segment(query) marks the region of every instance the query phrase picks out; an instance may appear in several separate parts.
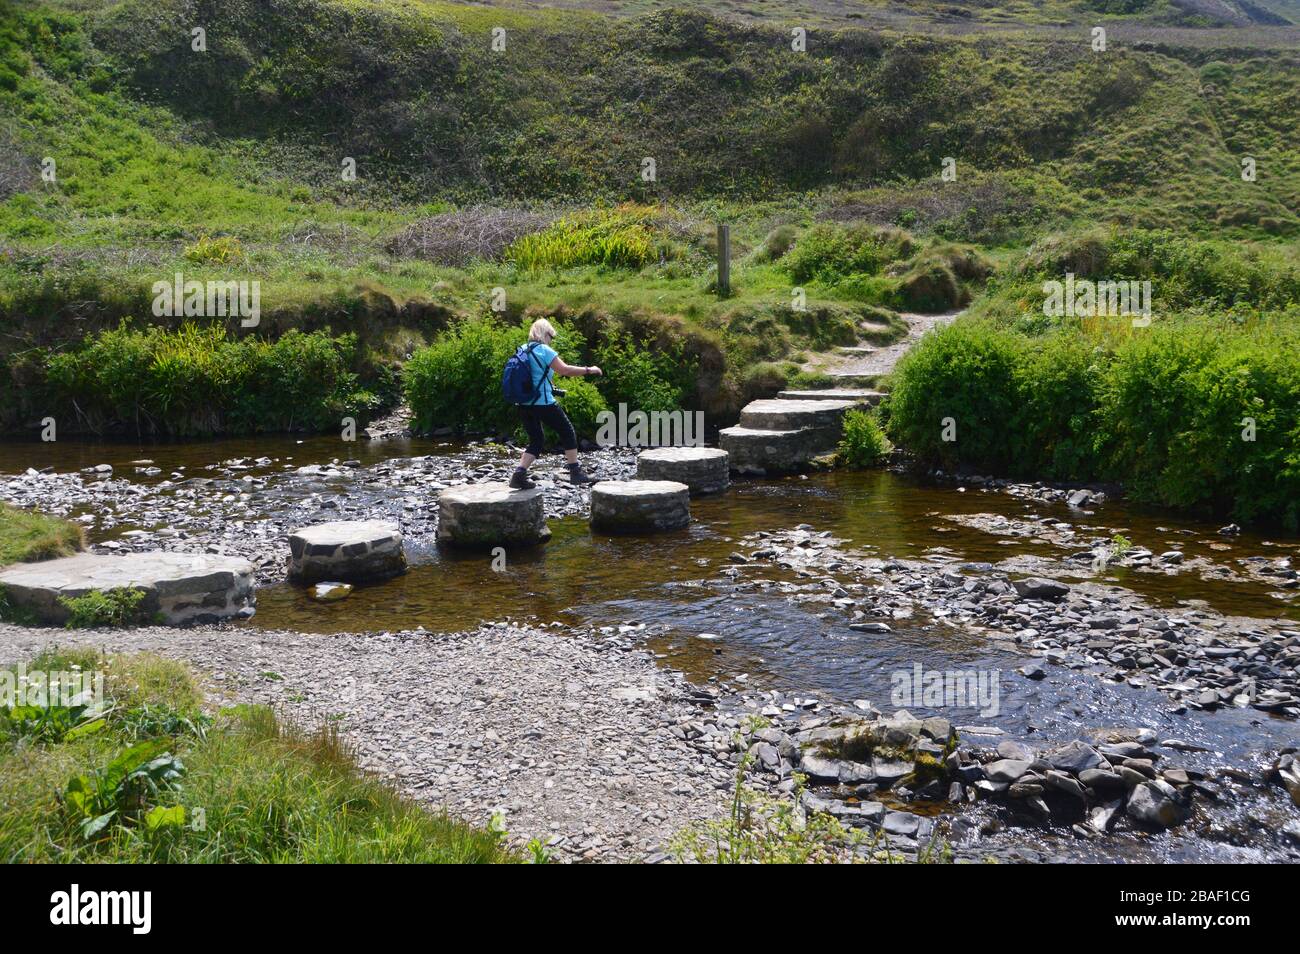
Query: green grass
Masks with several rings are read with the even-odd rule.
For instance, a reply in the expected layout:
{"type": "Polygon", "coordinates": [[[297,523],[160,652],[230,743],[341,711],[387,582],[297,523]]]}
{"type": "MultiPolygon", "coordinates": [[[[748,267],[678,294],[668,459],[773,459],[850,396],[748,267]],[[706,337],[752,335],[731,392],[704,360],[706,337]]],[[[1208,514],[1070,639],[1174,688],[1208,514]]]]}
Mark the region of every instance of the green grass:
{"type": "Polygon", "coordinates": [[[344,740],[333,728],[307,729],[284,721],[264,707],[236,707],[208,720],[199,710],[202,694],[186,666],[151,655],[101,657],[87,651],[55,652],[33,661],[27,669],[104,671],[111,708],[100,727],[54,741],[35,739],[7,713],[0,713],[0,860],[11,862],[206,863],[468,863],[517,861],[497,833],[475,828],[420,806],[360,770],[344,740]],[[71,779],[101,780],[109,763],[132,751],[167,752],[182,764],[179,776],[146,793],[143,806],[126,806],[96,834],[87,838],[63,795],[71,779]]]}
{"type": "Polygon", "coordinates": [[[0,503],[0,566],[21,562],[29,562],[70,555],[83,547],[83,529],[77,524],[58,518],[0,503]]]}

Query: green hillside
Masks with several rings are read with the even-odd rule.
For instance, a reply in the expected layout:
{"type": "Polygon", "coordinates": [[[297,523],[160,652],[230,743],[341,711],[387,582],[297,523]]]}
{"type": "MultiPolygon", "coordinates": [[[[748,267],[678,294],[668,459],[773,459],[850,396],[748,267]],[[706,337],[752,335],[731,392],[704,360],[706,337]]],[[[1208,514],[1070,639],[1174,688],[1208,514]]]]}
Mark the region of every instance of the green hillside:
{"type": "MultiPolygon", "coordinates": [[[[900,332],[896,312],[962,306],[1038,335],[1026,270],[1045,236],[1084,236],[1099,228],[1185,239],[1198,254],[1236,254],[1287,274],[1300,229],[1300,33],[1280,23],[1296,4],[1085,0],[1046,3],[737,4],[559,3],[548,7],[347,0],[134,0],[46,2],[6,7],[0,20],[0,349],[7,372],[0,426],[28,434],[49,407],[98,432],[135,427],[168,434],[325,424],[345,411],[367,417],[397,399],[405,358],[469,317],[514,323],[535,312],[560,317],[587,358],[654,342],[687,358],[697,377],[658,390],[726,419],[744,402],[798,375],[808,352],[900,332]],[[183,270],[186,279],[260,282],[261,322],[255,329],[153,313],[154,284],[183,270]],[[305,414],[275,403],[275,380],[289,368],[313,368],[320,387],[305,414]],[[733,225],[734,294],[715,295],[713,230],[719,220],[733,225]],[[198,374],[212,394],[265,382],[242,406],[179,408],[198,374]],[[242,370],[218,381],[205,355],[217,349],[242,370]],[[1093,49],[1091,26],[1107,26],[1107,50],[1093,49]],[[795,283],[808,295],[807,312],[790,306],[795,283]],[[806,28],[806,50],[791,49],[796,25],[806,28]],[[490,309],[495,288],[506,291],[503,315],[490,309]]],[[[1274,321],[1295,299],[1230,296],[1218,319],[1274,321]]],[[[602,381],[605,401],[637,396],[602,381]]]]}

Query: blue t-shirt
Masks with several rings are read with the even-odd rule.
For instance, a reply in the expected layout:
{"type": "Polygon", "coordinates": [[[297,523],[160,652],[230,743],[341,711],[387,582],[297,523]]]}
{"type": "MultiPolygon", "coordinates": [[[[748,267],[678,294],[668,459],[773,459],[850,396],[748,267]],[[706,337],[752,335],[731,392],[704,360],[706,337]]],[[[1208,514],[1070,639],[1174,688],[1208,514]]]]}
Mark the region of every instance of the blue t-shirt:
{"type": "Polygon", "coordinates": [[[530,364],[533,388],[538,395],[535,401],[526,402],[530,405],[548,405],[557,403],[553,392],[552,377],[549,369],[551,363],[559,354],[553,349],[544,343],[531,343],[525,346],[530,364]]]}

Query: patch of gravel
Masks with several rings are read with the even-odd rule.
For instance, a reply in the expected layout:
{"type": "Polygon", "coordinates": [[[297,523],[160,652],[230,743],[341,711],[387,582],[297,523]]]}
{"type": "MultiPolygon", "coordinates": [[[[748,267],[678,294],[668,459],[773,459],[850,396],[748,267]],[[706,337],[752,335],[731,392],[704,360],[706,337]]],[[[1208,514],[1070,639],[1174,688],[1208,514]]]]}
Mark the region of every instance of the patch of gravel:
{"type": "Polygon", "coordinates": [[[710,713],[711,694],[660,668],[631,635],[612,630],[581,630],[500,622],[467,632],[437,635],[422,631],[321,635],[256,630],[237,626],[68,631],[0,625],[0,662],[15,664],[50,646],[92,646],[111,653],[149,651],[188,662],[207,680],[211,702],[265,702],[308,723],[335,718],[365,768],[394,781],[404,793],[482,825],[501,810],[512,839],[522,844],[535,836],[548,843],[557,861],[661,860],[673,835],[695,821],[724,813],[737,757],[729,745],[732,720],[710,713]]]}

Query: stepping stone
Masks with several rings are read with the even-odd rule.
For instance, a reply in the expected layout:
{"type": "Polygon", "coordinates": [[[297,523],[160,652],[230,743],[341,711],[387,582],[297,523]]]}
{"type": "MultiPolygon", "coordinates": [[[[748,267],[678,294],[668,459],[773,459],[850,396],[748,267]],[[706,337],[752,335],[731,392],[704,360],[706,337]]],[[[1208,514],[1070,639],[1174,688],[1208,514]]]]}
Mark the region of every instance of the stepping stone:
{"type": "Polygon", "coordinates": [[[403,546],[403,537],[396,523],[370,520],[366,521],[336,521],[296,530],[289,534],[290,552],[288,574],[291,580],[308,584],[326,581],[352,582],[385,578],[404,572],[407,564],[403,546]]]}
{"type": "Polygon", "coordinates": [[[729,486],[729,456],[726,451],[718,448],[692,447],[667,447],[643,451],[637,457],[637,478],[642,480],[679,482],[686,485],[692,495],[721,492],[729,486]]]}
{"type": "Polygon", "coordinates": [[[883,392],[870,389],[830,388],[821,390],[784,390],[778,393],[778,399],[787,400],[831,400],[852,401],[860,405],[874,406],[884,397],[883,392]]]}
{"type": "Polygon", "coordinates": [[[139,607],[147,615],[158,614],[164,625],[210,622],[253,614],[255,602],[253,565],[245,559],[209,554],[165,552],[158,551],[113,555],[85,553],[59,559],[14,565],[0,572],[0,584],[12,605],[29,610],[42,622],[61,625],[67,621],[69,613],[58,599],[80,597],[94,590],[125,588],[144,590],[145,596],[139,607]]]}
{"type": "Polygon", "coordinates": [[[719,431],[719,444],[727,451],[731,469],[738,473],[762,476],[769,473],[796,470],[806,465],[815,458],[834,451],[838,442],[838,435],[834,430],[821,428],[807,428],[784,430],[771,430],[736,426],[719,431]]]}
{"type": "Polygon", "coordinates": [[[543,543],[550,539],[551,533],[546,523],[543,492],[539,487],[528,490],[513,490],[504,482],[487,482],[447,488],[441,492],[438,502],[439,519],[437,537],[439,543],[470,548],[480,548],[501,545],[531,545],[543,543]]]}
{"type": "Polygon", "coordinates": [[[739,426],[750,429],[779,431],[806,428],[828,428],[836,431],[840,428],[844,414],[856,406],[856,401],[838,400],[796,400],[771,399],[752,401],[741,410],[739,426]]]}
{"type": "Polygon", "coordinates": [[[690,494],[687,484],[672,481],[654,480],[631,480],[627,481],[600,481],[591,487],[591,525],[596,529],[608,532],[640,533],[681,529],[690,524],[689,500],[690,494]]]}

